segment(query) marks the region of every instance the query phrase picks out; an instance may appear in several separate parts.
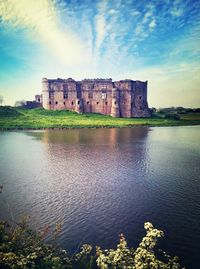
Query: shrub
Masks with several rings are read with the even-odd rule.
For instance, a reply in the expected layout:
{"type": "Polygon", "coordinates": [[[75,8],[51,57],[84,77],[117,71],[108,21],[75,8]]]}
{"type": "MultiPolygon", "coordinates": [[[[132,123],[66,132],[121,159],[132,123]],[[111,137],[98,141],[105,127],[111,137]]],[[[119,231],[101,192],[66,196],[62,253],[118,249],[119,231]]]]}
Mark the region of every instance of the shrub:
{"type": "MultiPolygon", "coordinates": [[[[154,228],[152,224],[148,222],[144,224],[146,235],[142,240],[136,250],[127,246],[127,242],[123,234],[120,235],[120,239],[116,249],[103,250],[99,247],[96,247],[96,253],[92,253],[92,246],[86,244],[82,246],[79,252],[71,257],[67,251],[62,249],[57,246],[50,245],[43,242],[44,239],[49,232],[49,225],[45,226],[43,230],[37,233],[30,228],[26,219],[24,219],[13,227],[6,222],[0,221],[0,268],[5,269],[26,269],[30,268],[39,269],[92,269],[96,268],[105,269],[181,269],[177,257],[172,258],[163,252],[162,253],[162,258],[157,258],[155,250],[158,238],[164,237],[163,231],[154,228]]],[[[61,228],[60,224],[56,224],[55,228],[52,233],[55,240],[61,228]]]]}
{"type": "Polygon", "coordinates": [[[172,111],[171,113],[167,113],[165,114],[165,118],[169,119],[180,120],[180,117],[178,113],[174,112],[174,114],[172,111]]]}

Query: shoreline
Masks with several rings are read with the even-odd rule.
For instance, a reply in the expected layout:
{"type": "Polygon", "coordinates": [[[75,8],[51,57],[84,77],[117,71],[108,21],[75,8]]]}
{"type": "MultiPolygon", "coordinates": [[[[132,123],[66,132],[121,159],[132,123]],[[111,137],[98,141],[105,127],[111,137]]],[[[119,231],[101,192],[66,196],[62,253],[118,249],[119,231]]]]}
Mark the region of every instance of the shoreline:
{"type": "Polygon", "coordinates": [[[131,128],[135,128],[140,127],[138,128],[155,127],[174,127],[193,126],[200,126],[200,123],[193,123],[190,122],[181,124],[180,123],[176,124],[158,124],[160,125],[152,124],[136,124],[124,126],[81,126],[61,127],[41,127],[33,128],[35,127],[27,128],[20,127],[6,128],[0,128],[0,132],[11,131],[48,131],[46,130],[51,131],[56,130],[60,131],[62,130],[66,130],[77,129],[75,130],[82,129],[110,129],[115,128],[113,129],[131,128]]]}
{"type": "Polygon", "coordinates": [[[124,128],[147,127],[164,127],[185,126],[189,126],[200,125],[200,113],[173,114],[173,113],[169,115],[161,113],[154,113],[151,117],[143,118],[118,118],[100,114],[90,113],[86,113],[80,114],[70,111],[54,110],[46,110],[42,108],[30,109],[19,108],[11,107],[0,107],[0,131],[15,131],[38,130],[58,130],[77,129],[81,129],[114,128],[124,128]]]}

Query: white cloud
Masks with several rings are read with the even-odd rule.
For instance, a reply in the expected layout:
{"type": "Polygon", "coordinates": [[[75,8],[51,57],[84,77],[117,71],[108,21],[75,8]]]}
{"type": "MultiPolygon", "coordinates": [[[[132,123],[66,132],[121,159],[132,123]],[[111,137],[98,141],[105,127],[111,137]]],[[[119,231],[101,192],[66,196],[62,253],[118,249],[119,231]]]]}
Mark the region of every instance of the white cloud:
{"type": "Polygon", "coordinates": [[[139,14],[140,16],[140,12],[139,11],[134,9],[134,10],[131,11],[131,15],[134,17],[138,16],[139,14]]]}
{"type": "Polygon", "coordinates": [[[98,5],[98,13],[95,18],[96,32],[96,44],[97,50],[99,49],[106,35],[106,18],[105,18],[107,7],[107,0],[102,0],[98,5]]]}
{"type": "Polygon", "coordinates": [[[154,5],[150,4],[147,6],[147,10],[143,17],[143,19],[139,22],[138,23],[135,29],[134,33],[138,41],[144,40],[144,39],[148,37],[151,32],[152,32],[156,25],[156,21],[154,17],[154,5]]]}
{"type": "Polygon", "coordinates": [[[172,16],[177,17],[178,17],[182,16],[184,12],[183,8],[173,7],[170,12],[172,16]]]}
{"type": "Polygon", "coordinates": [[[149,26],[149,28],[153,30],[155,28],[156,24],[156,22],[154,18],[150,23],[149,26]]]}
{"type": "Polygon", "coordinates": [[[5,0],[0,2],[0,16],[4,24],[9,25],[13,27],[20,27],[28,31],[29,37],[34,38],[36,42],[42,43],[45,47],[49,48],[52,54],[56,54],[58,58],[66,64],[78,64],[84,61],[88,58],[88,53],[86,49],[82,44],[81,40],[68,28],[63,28],[59,20],[58,11],[54,1],[48,0],[42,0],[38,1],[34,0],[5,0]]]}
{"type": "Polygon", "coordinates": [[[111,9],[107,12],[111,15],[116,14],[118,12],[114,9],[111,9]]]}
{"type": "Polygon", "coordinates": [[[152,16],[152,12],[151,11],[147,11],[149,12],[146,12],[143,19],[143,23],[146,23],[148,19],[152,16]]]}
{"type": "Polygon", "coordinates": [[[99,49],[105,37],[106,33],[106,24],[105,19],[103,15],[97,15],[96,18],[96,34],[97,32],[96,43],[97,49],[99,49]]]}

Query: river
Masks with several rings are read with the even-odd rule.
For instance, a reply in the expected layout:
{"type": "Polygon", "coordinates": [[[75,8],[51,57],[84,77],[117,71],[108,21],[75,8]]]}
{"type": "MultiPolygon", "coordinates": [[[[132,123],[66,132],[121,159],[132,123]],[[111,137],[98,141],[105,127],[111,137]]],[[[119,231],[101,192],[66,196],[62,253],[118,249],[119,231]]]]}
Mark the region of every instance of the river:
{"type": "Polygon", "coordinates": [[[185,127],[156,127],[152,128],[144,127],[114,129],[88,129],[0,132],[0,183],[3,187],[3,192],[0,197],[0,218],[11,220],[12,214],[16,221],[24,215],[30,215],[33,228],[41,228],[46,224],[53,225],[58,221],[64,222],[59,240],[62,247],[67,247],[72,253],[81,243],[89,243],[107,248],[115,247],[119,233],[124,232],[130,246],[136,247],[144,235],[144,222],[149,221],[157,228],[164,230],[165,236],[160,242],[159,246],[170,254],[179,256],[183,265],[190,269],[199,268],[200,236],[200,126],[189,126],[185,127]]]}

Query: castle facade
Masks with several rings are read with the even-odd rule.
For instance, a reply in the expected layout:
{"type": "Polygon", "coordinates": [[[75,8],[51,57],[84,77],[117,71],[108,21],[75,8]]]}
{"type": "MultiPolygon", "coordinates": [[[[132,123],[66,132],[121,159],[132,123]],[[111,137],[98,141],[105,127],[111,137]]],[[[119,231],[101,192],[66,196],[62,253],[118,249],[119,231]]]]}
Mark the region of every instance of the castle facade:
{"type": "Polygon", "coordinates": [[[150,113],[147,100],[147,82],[128,80],[122,80],[113,82],[111,78],[107,79],[85,79],[80,81],[76,81],[72,78],[64,79],[52,79],[42,78],[42,104],[45,109],[56,110],[71,110],[80,113],[98,113],[115,117],[125,117],[129,118],[134,117],[149,117],[150,113]]]}

